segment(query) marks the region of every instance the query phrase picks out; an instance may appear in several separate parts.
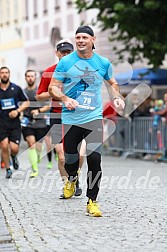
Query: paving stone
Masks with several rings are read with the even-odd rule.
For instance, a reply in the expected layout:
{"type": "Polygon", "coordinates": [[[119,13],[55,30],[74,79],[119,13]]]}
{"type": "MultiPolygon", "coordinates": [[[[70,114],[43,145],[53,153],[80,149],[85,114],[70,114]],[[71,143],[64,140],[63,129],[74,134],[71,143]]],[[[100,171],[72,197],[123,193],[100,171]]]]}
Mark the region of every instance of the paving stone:
{"type": "MultiPolygon", "coordinates": [[[[86,163],[83,168],[80,179],[83,190],[82,196],[78,197],[74,197],[68,200],[60,200],[59,197],[62,187],[57,167],[57,162],[54,160],[54,168],[48,171],[46,168],[47,160],[45,156],[39,166],[40,175],[35,179],[29,179],[28,172],[23,168],[28,166],[28,159],[21,164],[22,170],[14,171],[12,180],[6,180],[4,169],[0,173],[0,191],[1,205],[5,216],[0,214],[0,223],[4,229],[5,239],[11,236],[13,242],[10,246],[15,246],[16,251],[23,252],[71,252],[85,252],[89,251],[98,252],[104,251],[105,252],[167,252],[167,244],[166,240],[167,236],[167,215],[166,211],[167,207],[167,173],[166,164],[127,158],[126,160],[117,157],[105,156],[102,159],[103,178],[98,199],[103,213],[103,218],[92,218],[85,215],[85,209],[87,200],[86,195],[86,163]],[[3,218],[7,221],[8,226],[7,228],[3,218]],[[10,235],[6,232],[10,230],[10,235]]],[[[0,232],[0,239],[2,239],[3,232],[0,232]]],[[[0,250],[2,245],[10,245],[11,244],[0,244],[0,250]]]]}

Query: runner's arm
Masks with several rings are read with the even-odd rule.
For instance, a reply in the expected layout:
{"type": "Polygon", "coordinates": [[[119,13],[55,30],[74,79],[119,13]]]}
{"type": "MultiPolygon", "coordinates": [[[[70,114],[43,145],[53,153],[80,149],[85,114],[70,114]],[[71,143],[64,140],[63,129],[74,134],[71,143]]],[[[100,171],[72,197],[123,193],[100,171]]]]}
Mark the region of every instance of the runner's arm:
{"type": "Polygon", "coordinates": [[[52,99],[51,98],[51,94],[50,96],[49,92],[43,92],[40,94],[36,94],[36,98],[35,96],[36,100],[40,101],[44,101],[52,99]]]}
{"type": "Polygon", "coordinates": [[[107,80],[107,81],[111,87],[109,90],[110,92],[110,94],[113,98],[114,100],[114,96],[115,97],[120,95],[119,90],[120,92],[119,86],[117,82],[113,76],[111,79],[107,80]]]}
{"type": "Polygon", "coordinates": [[[114,102],[115,107],[118,108],[124,108],[125,106],[124,98],[120,93],[119,85],[118,84],[114,77],[113,77],[110,79],[106,81],[108,82],[110,86],[109,91],[108,89],[111,98],[114,102]]]}
{"type": "Polygon", "coordinates": [[[29,107],[30,103],[28,99],[27,101],[22,102],[20,106],[19,104],[19,107],[17,109],[13,110],[9,113],[9,117],[12,118],[16,118],[17,116],[21,116],[20,115],[25,109],[29,107]]]}
{"type": "Polygon", "coordinates": [[[24,110],[30,106],[30,104],[29,100],[23,102],[22,103],[17,110],[19,114],[20,113],[24,111],[24,110]]]}
{"type": "Polygon", "coordinates": [[[56,100],[62,101],[66,107],[70,110],[76,109],[75,108],[78,106],[78,102],[75,100],[67,96],[63,93],[61,89],[62,89],[62,82],[58,80],[57,80],[54,78],[52,78],[50,83],[48,91],[51,96],[56,100]]]}
{"type": "Polygon", "coordinates": [[[36,116],[40,113],[44,113],[50,110],[50,105],[45,105],[45,106],[32,110],[31,113],[33,116],[36,116]]]}
{"type": "Polygon", "coordinates": [[[48,92],[52,98],[53,97],[56,100],[62,101],[63,103],[63,99],[64,100],[66,96],[65,95],[61,90],[62,86],[62,82],[58,80],[57,80],[54,78],[52,78],[50,84],[48,88],[48,92]]]}
{"type": "Polygon", "coordinates": [[[159,111],[154,111],[153,114],[161,115],[162,116],[166,116],[167,114],[167,108],[164,109],[159,111]]]}

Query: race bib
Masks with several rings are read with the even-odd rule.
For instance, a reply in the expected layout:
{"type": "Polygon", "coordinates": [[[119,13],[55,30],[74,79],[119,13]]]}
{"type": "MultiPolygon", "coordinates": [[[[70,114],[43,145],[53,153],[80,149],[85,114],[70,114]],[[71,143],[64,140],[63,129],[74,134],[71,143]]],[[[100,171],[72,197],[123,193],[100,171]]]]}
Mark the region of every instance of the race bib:
{"type": "Polygon", "coordinates": [[[46,126],[47,124],[49,127],[50,123],[50,117],[47,113],[44,118],[45,118],[46,122],[46,126]]]}
{"type": "Polygon", "coordinates": [[[22,117],[21,122],[21,126],[26,127],[28,125],[29,121],[30,120],[26,117],[22,117]]]}
{"type": "Polygon", "coordinates": [[[16,108],[14,101],[14,98],[9,98],[7,99],[2,99],[1,102],[1,106],[2,110],[4,110],[16,108]]]}
{"type": "Polygon", "coordinates": [[[77,100],[79,104],[78,108],[80,108],[90,110],[94,110],[96,107],[96,98],[94,93],[83,91],[77,91],[77,97],[76,101],[77,100]]]}

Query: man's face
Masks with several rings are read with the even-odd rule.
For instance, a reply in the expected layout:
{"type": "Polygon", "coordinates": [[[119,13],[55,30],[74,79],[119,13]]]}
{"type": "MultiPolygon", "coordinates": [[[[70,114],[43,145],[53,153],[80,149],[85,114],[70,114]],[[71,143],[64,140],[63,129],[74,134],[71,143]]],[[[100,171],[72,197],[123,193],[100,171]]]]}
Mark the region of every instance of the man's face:
{"type": "Polygon", "coordinates": [[[67,55],[71,53],[73,51],[69,50],[65,50],[67,51],[56,51],[56,54],[59,59],[60,61],[61,59],[62,58],[67,55]]]}
{"type": "Polygon", "coordinates": [[[86,50],[92,50],[92,47],[95,41],[95,37],[90,35],[86,33],[77,33],[75,37],[76,45],[78,51],[84,52],[86,50]]]}
{"type": "Polygon", "coordinates": [[[25,77],[26,83],[27,81],[28,86],[30,86],[30,87],[34,85],[36,80],[36,75],[34,71],[30,71],[29,73],[28,71],[25,77]]]}
{"type": "Polygon", "coordinates": [[[4,68],[0,70],[0,79],[2,84],[7,84],[9,82],[10,74],[9,70],[5,68],[4,68]]]}

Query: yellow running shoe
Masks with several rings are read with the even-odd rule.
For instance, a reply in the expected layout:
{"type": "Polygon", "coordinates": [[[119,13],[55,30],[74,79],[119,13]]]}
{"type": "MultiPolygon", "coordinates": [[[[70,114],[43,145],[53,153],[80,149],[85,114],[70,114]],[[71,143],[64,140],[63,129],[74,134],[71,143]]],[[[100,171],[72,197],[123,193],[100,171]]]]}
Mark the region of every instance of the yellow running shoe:
{"type": "Polygon", "coordinates": [[[37,177],[38,175],[38,171],[33,171],[32,173],[31,171],[30,178],[37,177]]]}
{"type": "Polygon", "coordinates": [[[67,181],[64,186],[63,191],[65,199],[71,198],[74,194],[75,192],[76,181],[74,182],[67,181]]]}
{"type": "Polygon", "coordinates": [[[102,213],[99,209],[99,207],[97,203],[95,202],[97,201],[91,201],[93,200],[89,199],[86,209],[86,215],[88,215],[94,217],[102,217],[102,213]]]}
{"type": "Polygon", "coordinates": [[[77,172],[77,176],[78,178],[81,172],[81,168],[79,168],[77,172]]]}

